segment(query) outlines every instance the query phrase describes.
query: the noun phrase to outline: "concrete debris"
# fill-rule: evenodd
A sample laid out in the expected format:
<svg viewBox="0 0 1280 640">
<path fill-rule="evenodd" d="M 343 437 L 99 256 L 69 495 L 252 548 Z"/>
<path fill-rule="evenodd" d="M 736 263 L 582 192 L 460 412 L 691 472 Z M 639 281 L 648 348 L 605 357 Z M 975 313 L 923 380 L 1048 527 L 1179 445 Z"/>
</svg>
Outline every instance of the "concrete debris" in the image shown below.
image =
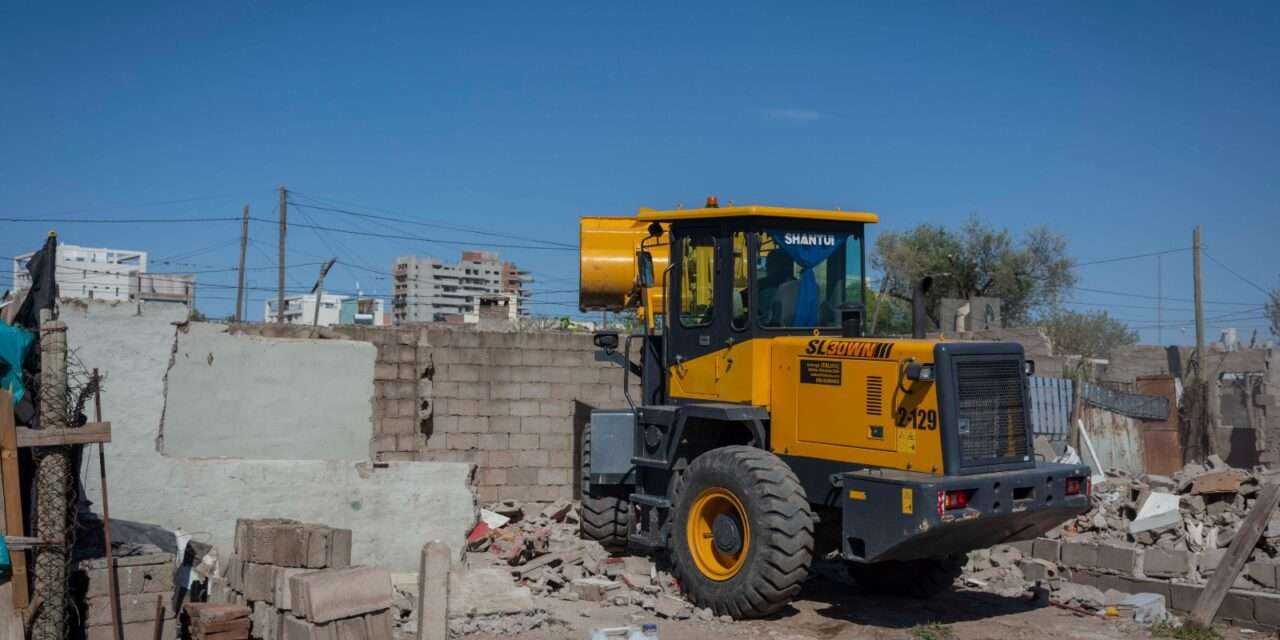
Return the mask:
<svg viewBox="0 0 1280 640">
<path fill-rule="evenodd" d="M 1172 619 L 1169 611 L 1189 611 L 1210 576 L 1217 571 L 1263 483 L 1276 482 L 1275 474 L 1264 467 L 1246 470 L 1232 468 L 1212 457 L 1205 465 L 1189 464 L 1171 476 L 1132 476 L 1120 470 L 1108 471 L 1108 483 L 1093 486 L 1092 509 L 1033 541 L 1008 544 L 971 552 L 957 584 L 1009 596 L 1046 589 L 1052 602 L 1096 612 L 1107 605 L 1131 612 L 1140 625 Z M 1271 518 L 1218 616 L 1248 623 L 1268 624 L 1269 611 L 1280 598 L 1280 513 Z M 1108 599 L 1104 590 L 1114 590 Z"/>
</svg>

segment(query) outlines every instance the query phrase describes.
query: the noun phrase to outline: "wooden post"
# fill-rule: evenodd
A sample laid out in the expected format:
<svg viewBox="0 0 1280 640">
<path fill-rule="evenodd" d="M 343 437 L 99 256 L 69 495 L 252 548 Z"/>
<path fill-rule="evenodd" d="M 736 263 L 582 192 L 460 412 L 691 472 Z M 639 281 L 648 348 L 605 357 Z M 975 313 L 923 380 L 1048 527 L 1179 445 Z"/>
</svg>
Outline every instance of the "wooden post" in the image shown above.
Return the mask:
<svg viewBox="0 0 1280 640">
<path fill-rule="evenodd" d="M 243 321 L 242 309 L 244 298 L 245 274 L 245 264 L 249 223 L 249 205 L 245 204 L 243 210 L 243 214 L 240 245 L 238 281 L 234 320 L 237 324 Z"/>
<path fill-rule="evenodd" d="M 122 640 L 123 631 L 119 618 L 120 605 L 117 574 L 112 546 L 105 462 L 105 443 L 98 442 L 98 456 L 102 494 L 103 510 L 104 544 L 107 573 L 109 604 L 113 636 L 114 640 Z M 94 394 L 95 420 L 100 424 L 102 420 L 101 397 L 101 377 L 98 369 L 94 368 L 92 374 L 92 383 Z"/>
<path fill-rule="evenodd" d="M 1224 557 L 1193 607 L 1190 620 L 1201 626 L 1209 626 L 1230 589 L 1249 558 L 1271 515 L 1280 503 L 1280 484 L 1266 484 L 1262 489 Z"/>
<path fill-rule="evenodd" d="M 3 533 L 7 535 L 22 536 L 24 531 L 18 458 L 16 426 L 12 409 L 13 405 L 11 391 L 0 390 L 0 483 L 3 487 L 3 523 Z M 12 553 L 13 576 L 11 580 L 13 605 L 16 612 L 22 613 L 30 605 L 30 596 L 26 552 Z"/>
<path fill-rule="evenodd" d="M 285 273 L 286 247 L 285 242 L 287 226 L 287 191 L 282 185 L 279 189 L 279 218 L 278 241 L 278 279 L 277 312 L 277 323 L 285 323 L 284 311 L 285 299 Z"/>
</svg>

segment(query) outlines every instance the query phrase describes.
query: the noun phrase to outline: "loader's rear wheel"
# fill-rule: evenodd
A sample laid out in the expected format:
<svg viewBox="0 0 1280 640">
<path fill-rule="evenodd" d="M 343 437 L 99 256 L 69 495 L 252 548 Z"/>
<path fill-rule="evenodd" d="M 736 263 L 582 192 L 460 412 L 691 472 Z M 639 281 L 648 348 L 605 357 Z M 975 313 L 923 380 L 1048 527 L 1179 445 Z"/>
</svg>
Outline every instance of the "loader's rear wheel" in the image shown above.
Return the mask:
<svg viewBox="0 0 1280 640">
<path fill-rule="evenodd" d="M 804 492 L 792 470 L 774 454 L 753 447 L 731 446 L 711 450 L 694 459 L 680 480 L 674 500 L 674 523 L 670 538 L 674 568 L 689 598 L 697 605 L 736 618 L 760 617 L 778 611 L 795 597 L 808 573 L 813 551 L 813 518 Z"/>
<path fill-rule="evenodd" d="M 924 599 L 932 597 L 950 588 L 961 574 L 964 561 L 964 556 L 943 556 L 932 558 L 904 561 L 891 561 L 867 564 L 850 563 L 849 573 L 861 590 L 868 593 L 909 597 Z"/>
<path fill-rule="evenodd" d="M 581 455 L 582 491 L 580 513 L 581 519 L 580 530 L 583 538 L 597 541 L 612 553 L 620 553 L 626 550 L 630 518 L 629 487 L 625 485 L 592 486 L 589 480 L 591 443 L 590 424 L 583 431 L 581 446 Z"/>
</svg>

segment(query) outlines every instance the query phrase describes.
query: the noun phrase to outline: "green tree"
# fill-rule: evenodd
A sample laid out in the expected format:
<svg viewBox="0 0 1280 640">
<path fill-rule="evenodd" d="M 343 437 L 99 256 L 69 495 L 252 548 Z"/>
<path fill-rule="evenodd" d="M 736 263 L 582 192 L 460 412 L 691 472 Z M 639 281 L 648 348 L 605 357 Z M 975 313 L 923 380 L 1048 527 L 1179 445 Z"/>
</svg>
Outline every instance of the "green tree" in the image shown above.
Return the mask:
<svg viewBox="0 0 1280 640">
<path fill-rule="evenodd" d="M 909 335 L 911 331 L 911 311 L 909 303 L 889 295 L 880 296 L 876 290 L 868 289 L 866 307 L 867 319 L 865 323 L 868 333 L 872 324 L 872 316 L 876 313 L 877 301 L 879 301 L 878 319 L 875 323 L 875 331 L 873 335 L 883 336 L 904 335 Z"/>
<path fill-rule="evenodd" d="M 871 263 L 889 279 L 887 294 L 909 302 L 913 285 L 925 276 L 933 277 L 933 286 L 927 297 L 927 311 L 936 325 L 938 301 L 945 297 L 967 299 L 976 296 L 996 297 L 1002 299 L 1002 315 L 1007 325 L 1027 324 L 1038 312 L 1056 307 L 1075 283 L 1071 260 L 1066 254 L 1066 238 L 1044 227 L 1029 229 L 1018 243 L 1006 229 L 996 229 L 971 216 L 957 231 L 938 225 L 922 224 L 903 232 L 887 231 L 877 237 Z"/>
<path fill-rule="evenodd" d="M 1137 343 L 1139 337 L 1137 333 L 1119 320 L 1111 317 L 1104 311 L 1082 313 L 1063 309 L 1055 309 L 1044 315 L 1040 321 L 1043 325 L 1056 353 L 1062 355 L 1079 355 L 1089 358 L 1107 358 L 1116 348 Z"/>
</svg>

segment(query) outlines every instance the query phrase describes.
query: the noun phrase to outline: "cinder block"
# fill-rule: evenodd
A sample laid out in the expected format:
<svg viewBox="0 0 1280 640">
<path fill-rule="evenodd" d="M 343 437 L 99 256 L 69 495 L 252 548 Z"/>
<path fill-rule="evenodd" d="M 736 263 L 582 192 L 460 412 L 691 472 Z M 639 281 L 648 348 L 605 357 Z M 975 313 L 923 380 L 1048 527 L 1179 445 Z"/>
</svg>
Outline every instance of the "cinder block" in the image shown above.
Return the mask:
<svg viewBox="0 0 1280 640">
<path fill-rule="evenodd" d="M 328 566 L 332 568 L 346 568 L 351 566 L 352 546 L 352 533 L 351 529 L 333 528 L 330 532 L 330 538 Z"/>
<path fill-rule="evenodd" d="M 274 574 L 276 566 L 250 562 L 244 566 L 244 587 L 243 592 L 249 601 L 270 601 L 273 597 L 275 579 Z"/>
<path fill-rule="evenodd" d="M 339 620 L 333 623 L 337 625 L 339 640 L 368 640 L 367 629 L 364 617 L 361 616 Z"/>
<path fill-rule="evenodd" d="M 155 624 L 153 619 L 139 622 L 123 623 L 121 627 L 123 632 L 121 640 L 153 640 Z M 85 631 L 85 640 L 115 640 L 111 624 L 102 625 L 86 626 Z M 177 616 L 164 620 L 161 633 L 163 638 L 168 639 L 177 637 Z"/>
<path fill-rule="evenodd" d="M 391 614 L 389 610 L 384 611 L 363 616 L 366 627 L 366 631 L 368 640 L 393 640 L 394 634 Z"/>
<path fill-rule="evenodd" d="M 564 434 L 541 434 L 539 437 L 539 448 L 551 451 L 572 449 L 573 443 L 573 436 Z"/>
<path fill-rule="evenodd" d="M 507 483 L 518 485 L 534 485 L 538 484 L 538 469 L 527 467 L 517 467 L 506 470 Z"/>
<path fill-rule="evenodd" d="M 1256 623 L 1268 626 L 1275 629 L 1280 629 L 1280 594 L 1255 593 L 1251 596 L 1254 602 L 1253 608 L 1254 612 L 1254 619 Z"/>
<path fill-rule="evenodd" d="M 521 431 L 524 433 L 530 433 L 543 434 L 556 432 L 556 424 L 563 422 L 567 422 L 567 418 L 550 418 L 541 416 L 521 417 Z"/>
<path fill-rule="evenodd" d="M 293 615 L 284 615 L 283 620 L 283 640 L 337 640 L 337 627 L 332 624 L 316 624 L 299 618 Z"/>
<path fill-rule="evenodd" d="M 1170 593 L 1169 607 L 1174 610 L 1186 613 L 1191 611 L 1203 590 L 1203 586 L 1173 582 L 1168 583 Z"/>
<path fill-rule="evenodd" d="M 314 525 L 306 527 L 306 551 L 303 566 L 310 569 L 327 568 L 333 530 L 328 527 Z M 277 581 L 278 586 L 282 581 L 279 577 Z M 287 585 L 287 577 L 283 582 Z"/>
<path fill-rule="evenodd" d="M 520 466 L 545 467 L 548 463 L 548 452 L 541 450 L 524 450 L 517 453 L 517 462 Z"/>
<path fill-rule="evenodd" d="M 446 435 L 446 445 L 449 449 L 456 450 L 461 450 L 476 449 L 478 445 L 478 438 L 476 434 L 464 433 L 450 433 Z"/>
<path fill-rule="evenodd" d="M 1097 554 L 1097 568 L 1116 572 L 1126 576 L 1132 576 L 1137 574 L 1142 554 L 1142 550 L 1111 544 L 1098 545 Z"/>
<path fill-rule="evenodd" d="M 1064 542 L 1061 547 L 1061 563 L 1067 566 L 1081 568 L 1090 568 L 1097 566 L 1098 556 L 1097 545 L 1085 543 L 1071 542 Z"/>
<path fill-rule="evenodd" d="M 163 593 L 172 592 L 174 587 L 174 570 L 171 556 L 166 555 L 162 556 L 168 560 L 162 564 L 133 566 L 117 566 L 116 573 L 119 593 L 123 595 L 134 595 L 148 593 Z M 109 595 L 109 574 L 106 568 L 89 570 L 85 572 L 87 583 L 85 596 L 90 598 Z"/>
<path fill-rule="evenodd" d="M 307 557 L 307 530 L 302 524 L 289 526 L 274 527 L 273 550 L 273 564 L 280 567 L 288 567 L 293 568 L 305 566 Z"/>
<path fill-rule="evenodd" d="M 509 435 L 504 433 L 488 433 L 484 434 L 480 434 L 478 440 L 478 448 L 491 451 L 508 449 L 509 445 Z"/>
<path fill-rule="evenodd" d="M 276 608 L 285 611 L 291 610 L 292 605 L 292 598 L 290 590 L 290 579 L 294 576 L 300 575 L 311 571 L 311 569 L 299 568 L 283 568 L 276 571 L 274 575 L 273 594 L 272 602 Z"/>
<path fill-rule="evenodd" d="M 1251 623 L 1255 621 L 1254 599 L 1251 593 L 1240 592 L 1232 589 L 1225 597 L 1215 619 L 1228 619 L 1244 623 Z"/>
<path fill-rule="evenodd" d="M 510 407 L 510 415 L 522 417 L 535 416 L 539 415 L 540 408 L 538 400 L 520 399 L 511 402 Z"/>
<path fill-rule="evenodd" d="M 574 398 L 539 401 L 539 415 L 555 418 L 562 418 L 571 416 L 574 408 Z"/>
<path fill-rule="evenodd" d="M 515 462 L 515 453 L 509 450 L 497 450 L 489 452 L 489 466 L 493 468 L 505 468 L 514 466 Z"/>
<path fill-rule="evenodd" d="M 547 451 L 548 455 L 548 465 L 555 467 L 571 467 L 575 465 L 577 461 L 574 451 L 570 448 L 564 448 L 562 449 L 556 449 Z"/>
<path fill-rule="evenodd" d="M 519 450 L 538 449 L 539 445 L 539 436 L 536 434 L 511 433 L 509 439 L 510 449 Z"/>
<path fill-rule="evenodd" d="M 521 397 L 525 399 L 551 399 L 551 387 L 549 383 L 533 382 L 521 383 Z"/>
<path fill-rule="evenodd" d="M 292 579 L 291 590 L 300 590 L 301 599 L 293 597 L 294 614 L 301 614 L 308 622 L 325 623 L 384 610 L 390 607 L 392 592 L 390 576 L 384 569 L 372 567 L 353 567 L 355 568 L 322 570 L 297 576 Z"/>
<path fill-rule="evenodd" d="M 1171 551 L 1157 548 L 1148 548 L 1143 555 L 1143 570 L 1146 575 L 1156 577 L 1180 577 L 1189 576 L 1195 566 L 1195 557 L 1187 551 L 1175 550 Z"/>
<path fill-rule="evenodd" d="M 416 361 L 416 353 L 414 360 L 402 363 L 397 366 L 397 378 L 402 381 L 412 381 L 418 379 Z"/>
<path fill-rule="evenodd" d="M 1245 568 L 1246 574 L 1252 579 L 1267 588 L 1274 590 L 1280 588 L 1280 560 L 1259 560 L 1248 564 Z"/>
<path fill-rule="evenodd" d="M 489 432 L 494 433 L 506 433 L 511 434 L 520 433 L 520 424 L 521 418 L 512 416 L 493 416 L 489 418 Z"/>
<path fill-rule="evenodd" d="M 459 416 L 459 431 L 465 433 L 484 433 L 489 432 L 489 418 L 484 416 L 476 416 Z"/>
<path fill-rule="evenodd" d="M 490 387 L 490 398 L 497 400 L 517 400 L 521 399 L 520 390 L 520 385 L 517 383 L 493 383 Z"/>
<path fill-rule="evenodd" d="M 375 380 L 382 380 L 389 381 L 396 380 L 398 376 L 398 365 L 391 363 L 379 362 L 375 364 L 374 376 Z"/>
<path fill-rule="evenodd" d="M 166 594 L 143 594 L 139 595 L 120 595 L 119 621 L 123 623 L 150 622 L 155 620 L 158 602 L 162 608 L 163 619 L 168 619 L 176 616 L 169 598 Z M 85 626 L 111 625 L 111 614 L 110 597 L 103 596 L 88 599 L 86 603 Z"/>
<path fill-rule="evenodd" d="M 551 390 L 551 398 L 555 400 L 565 401 L 571 403 L 580 396 L 580 385 L 568 381 L 573 377 L 573 370 L 564 370 L 563 376 L 564 380 L 557 382 L 553 382 Z"/>
<path fill-rule="evenodd" d="M 568 469 L 547 468 L 537 469 L 538 473 L 537 480 L 539 485 L 549 485 L 568 484 L 570 480 Z"/>
<path fill-rule="evenodd" d="M 490 468 L 479 469 L 479 485 L 498 485 L 505 484 L 508 480 L 507 469 L 501 468 Z"/>
<path fill-rule="evenodd" d="M 384 434 L 391 434 L 395 435 L 412 434 L 415 430 L 415 420 L 411 417 L 384 417 L 379 420 L 379 431 Z"/>
</svg>

